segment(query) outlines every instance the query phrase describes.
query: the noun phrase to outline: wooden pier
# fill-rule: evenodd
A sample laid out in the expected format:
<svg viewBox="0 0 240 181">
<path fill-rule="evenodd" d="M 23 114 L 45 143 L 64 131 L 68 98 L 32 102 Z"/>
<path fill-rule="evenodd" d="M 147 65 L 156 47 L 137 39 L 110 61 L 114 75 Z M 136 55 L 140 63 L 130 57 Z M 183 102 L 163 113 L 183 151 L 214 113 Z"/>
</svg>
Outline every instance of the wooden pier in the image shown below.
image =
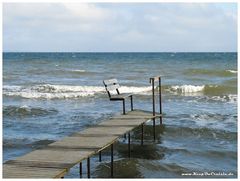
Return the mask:
<svg viewBox="0 0 240 181">
<path fill-rule="evenodd" d="M 111 147 L 111 177 L 114 177 L 114 171 L 113 167 L 114 161 L 114 144 L 118 139 L 124 135 L 128 135 L 128 155 L 130 158 L 131 148 L 130 132 L 137 127 L 141 127 L 141 145 L 143 145 L 144 137 L 144 124 L 149 120 L 153 120 L 153 138 L 155 141 L 155 122 L 158 117 L 160 120 L 160 124 L 162 124 L 161 92 L 159 91 L 160 113 L 155 113 L 155 101 L 153 97 L 153 112 L 134 109 L 124 114 L 116 115 L 96 125 L 94 125 L 84 130 L 71 135 L 48 145 L 44 148 L 36 150 L 15 159 L 7 161 L 3 165 L 3 178 L 64 178 L 64 175 L 67 174 L 72 167 L 79 164 L 79 174 L 82 178 L 82 161 L 87 160 L 87 177 L 91 178 L 90 163 L 90 157 L 96 154 L 99 154 L 99 161 L 101 161 L 101 154 L 104 149 Z M 159 79 L 154 78 L 149 80 L 159 80 L 160 84 L 160 76 Z M 154 85 L 153 87 L 153 93 L 154 91 Z"/>
</svg>

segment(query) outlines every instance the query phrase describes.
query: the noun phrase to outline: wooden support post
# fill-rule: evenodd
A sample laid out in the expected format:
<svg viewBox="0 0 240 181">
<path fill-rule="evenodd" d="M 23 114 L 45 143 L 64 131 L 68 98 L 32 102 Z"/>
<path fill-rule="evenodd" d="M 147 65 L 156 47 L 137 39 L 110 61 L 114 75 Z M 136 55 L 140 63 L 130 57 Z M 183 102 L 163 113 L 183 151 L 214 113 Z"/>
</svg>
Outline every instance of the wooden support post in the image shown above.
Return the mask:
<svg viewBox="0 0 240 181">
<path fill-rule="evenodd" d="M 162 101 L 161 88 L 161 77 L 159 77 L 159 107 L 161 116 L 160 117 L 160 125 L 162 125 Z"/>
<path fill-rule="evenodd" d="M 123 114 L 126 114 L 125 109 L 125 99 L 123 99 Z"/>
<path fill-rule="evenodd" d="M 130 131 L 128 134 L 128 156 L 130 159 L 130 154 L 131 150 L 130 145 Z"/>
<path fill-rule="evenodd" d="M 153 137 L 155 142 L 156 138 L 156 129 L 155 126 L 156 128 L 155 123 L 155 118 L 153 118 Z"/>
<path fill-rule="evenodd" d="M 101 151 L 99 151 L 99 162 L 103 161 L 102 160 Z"/>
<path fill-rule="evenodd" d="M 82 178 L 82 162 L 80 162 L 79 165 L 79 170 L 80 178 Z"/>
<path fill-rule="evenodd" d="M 87 175 L 89 179 L 90 177 L 90 158 L 88 156 L 87 161 Z"/>
<path fill-rule="evenodd" d="M 141 127 L 141 145 L 143 145 L 144 131 L 144 124 L 142 124 Z"/>
<path fill-rule="evenodd" d="M 111 144 L 111 178 L 113 178 L 113 144 Z"/>
<path fill-rule="evenodd" d="M 133 99 L 132 94 L 130 98 L 131 98 L 131 111 L 133 111 Z"/>
</svg>

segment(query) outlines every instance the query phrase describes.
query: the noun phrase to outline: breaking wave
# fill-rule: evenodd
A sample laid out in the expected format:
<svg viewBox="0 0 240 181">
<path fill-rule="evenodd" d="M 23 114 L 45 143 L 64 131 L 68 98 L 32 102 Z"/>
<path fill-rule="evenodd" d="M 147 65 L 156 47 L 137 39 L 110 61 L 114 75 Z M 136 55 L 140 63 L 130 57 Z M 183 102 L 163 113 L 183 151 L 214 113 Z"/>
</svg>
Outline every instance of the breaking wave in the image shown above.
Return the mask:
<svg viewBox="0 0 240 181">
<path fill-rule="evenodd" d="M 178 85 L 174 86 L 166 86 L 165 90 L 172 93 L 191 95 L 200 94 L 213 95 L 211 96 L 218 95 L 235 94 L 237 93 L 237 87 L 235 86 L 216 85 L 215 85 Z"/>
<path fill-rule="evenodd" d="M 168 90 L 172 92 L 185 93 L 190 93 L 199 92 L 203 91 L 205 87 L 204 85 L 200 86 L 188 85 L 180 85 L 182 86 L 175 85 L 177 86 L 173 86 L 169 87 L 169 88 Z"/>
<path fill-rule="evenodd" d="M 7 96 L 11 96 L 32 99 L 70 99 L 87 97 L 100 96 L 106 95 L 105 87 L 101 86 L 80 86 L 62 85 L 40 84 L 42 85 L 26 86 L 3 86 L 3 95 Z M 166 84 L 163 88 L 163 92 L 177 95 L 186 96 L 202 96 L 198 99 L 205 99 L 205 98 L 209 101 L 234 102 L 233 103 L 237 102 L 237 87 L 233 86 L 219 85 L 175 85 L 171 86 Z M 122 93 L 130 93 L 144 96 L 147 95 L 151 95 L 151 86 L 123 86 L 118 89 Z"/>
<path fill-rule="evenodd" d="M 7 96 L 17 96 L 30 99 L 33 98 L 54 99 L 58 99 L 75 98 L 93 96 L 97 94 L 105 94 L 105 88 L 102 86 L 78 86 L 62 85 L 58 85 L 44 84 L 42 85 L 38 85 L 25 87 L 17 86 L 3 86 L 3 94 Z M 151 87 L 134 87 L 123 86 L 118 90 L 122 93 L 144 94 L 147 94 L 151 89 Z"/>
<path fill-rule="evenodd" d="M 228 72 L 235 74 L 237 74 L 237 70 L 225 70 Z"/>
</svg>

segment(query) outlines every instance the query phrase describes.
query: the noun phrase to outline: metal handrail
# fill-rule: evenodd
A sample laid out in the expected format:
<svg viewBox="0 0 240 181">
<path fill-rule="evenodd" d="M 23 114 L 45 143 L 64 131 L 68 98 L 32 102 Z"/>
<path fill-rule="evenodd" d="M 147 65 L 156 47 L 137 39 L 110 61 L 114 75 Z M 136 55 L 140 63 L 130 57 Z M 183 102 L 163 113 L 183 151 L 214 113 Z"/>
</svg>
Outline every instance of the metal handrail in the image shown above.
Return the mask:
<svg viewBox="0 0 240 181">
<path fill-rule="evenodd" d="M 159 87 L 159 92 L 158 90 L 159 98 L 159 111 L 160 115 L 161 115 L 162 115 L 162 94 L 161 91 L 162 93 L 161 88 L 161 76 L 154 76 L 156 77 L 152 77 L 150 78 L 150 82 L 152 85 L 152 98 L 153 112 L 153 116 L 157 115 L 156 114 L 155 107 L 155 82 L 158 81 Z M 160 124 L 162 124 L 162 117 L 163 116 L 160 116 Z"/>
</svg>

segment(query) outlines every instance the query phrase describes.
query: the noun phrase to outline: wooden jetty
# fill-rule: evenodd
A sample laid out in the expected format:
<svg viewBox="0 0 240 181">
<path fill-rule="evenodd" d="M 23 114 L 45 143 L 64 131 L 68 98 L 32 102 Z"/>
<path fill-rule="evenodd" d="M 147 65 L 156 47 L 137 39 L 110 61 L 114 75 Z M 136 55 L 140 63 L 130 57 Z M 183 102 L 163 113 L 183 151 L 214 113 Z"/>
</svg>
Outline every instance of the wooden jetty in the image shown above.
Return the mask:
<svg viewBox="0 0 240 181">
<path fill-rule="evenodd" d="M 155 122 L 156 118 L 160 118 L 160 124 L 162 124 L 161 89 L 161 77 L 149 78 L 153 86 L 153 112 L 149 111 L 135 109 L 134 110 L 131 103 L 131 111 L 124 113 L 126 114 L 116 115 L 98 124 L 64 138 L 48 145 L 44 148 L 36 150 L 15 159 L 7 161 L 3 165 L 3 178 L 64 178 L 64 175 L 68 173 L 71 168 L 77 164 L 79 164 L 79 173 L 82 178 L 82 161 L 87 160 L 87 177 L 90 178 L 90 157 L 96 154 L 99 154 L 99 161 L 101 161 L 101 152 L 108 147 L 111 147 L 111 177 L 114 177 L 114 172 L 113 168 L 114 160 L 114 144 L 118 139 L 124 135 L 128 135 L 128 155 L 130 158 L 131 148 L 130 132 L 137 127 L 141 127 L 141 145 L 143 145 L 144 137 L 144 124 L 149 120 L 153 120 L 153 137 L 155 141 Z M 155 80 L 159 81 L 159 93 L 160 113 L 155 113 L 154 84 Z"/>
</svg>

